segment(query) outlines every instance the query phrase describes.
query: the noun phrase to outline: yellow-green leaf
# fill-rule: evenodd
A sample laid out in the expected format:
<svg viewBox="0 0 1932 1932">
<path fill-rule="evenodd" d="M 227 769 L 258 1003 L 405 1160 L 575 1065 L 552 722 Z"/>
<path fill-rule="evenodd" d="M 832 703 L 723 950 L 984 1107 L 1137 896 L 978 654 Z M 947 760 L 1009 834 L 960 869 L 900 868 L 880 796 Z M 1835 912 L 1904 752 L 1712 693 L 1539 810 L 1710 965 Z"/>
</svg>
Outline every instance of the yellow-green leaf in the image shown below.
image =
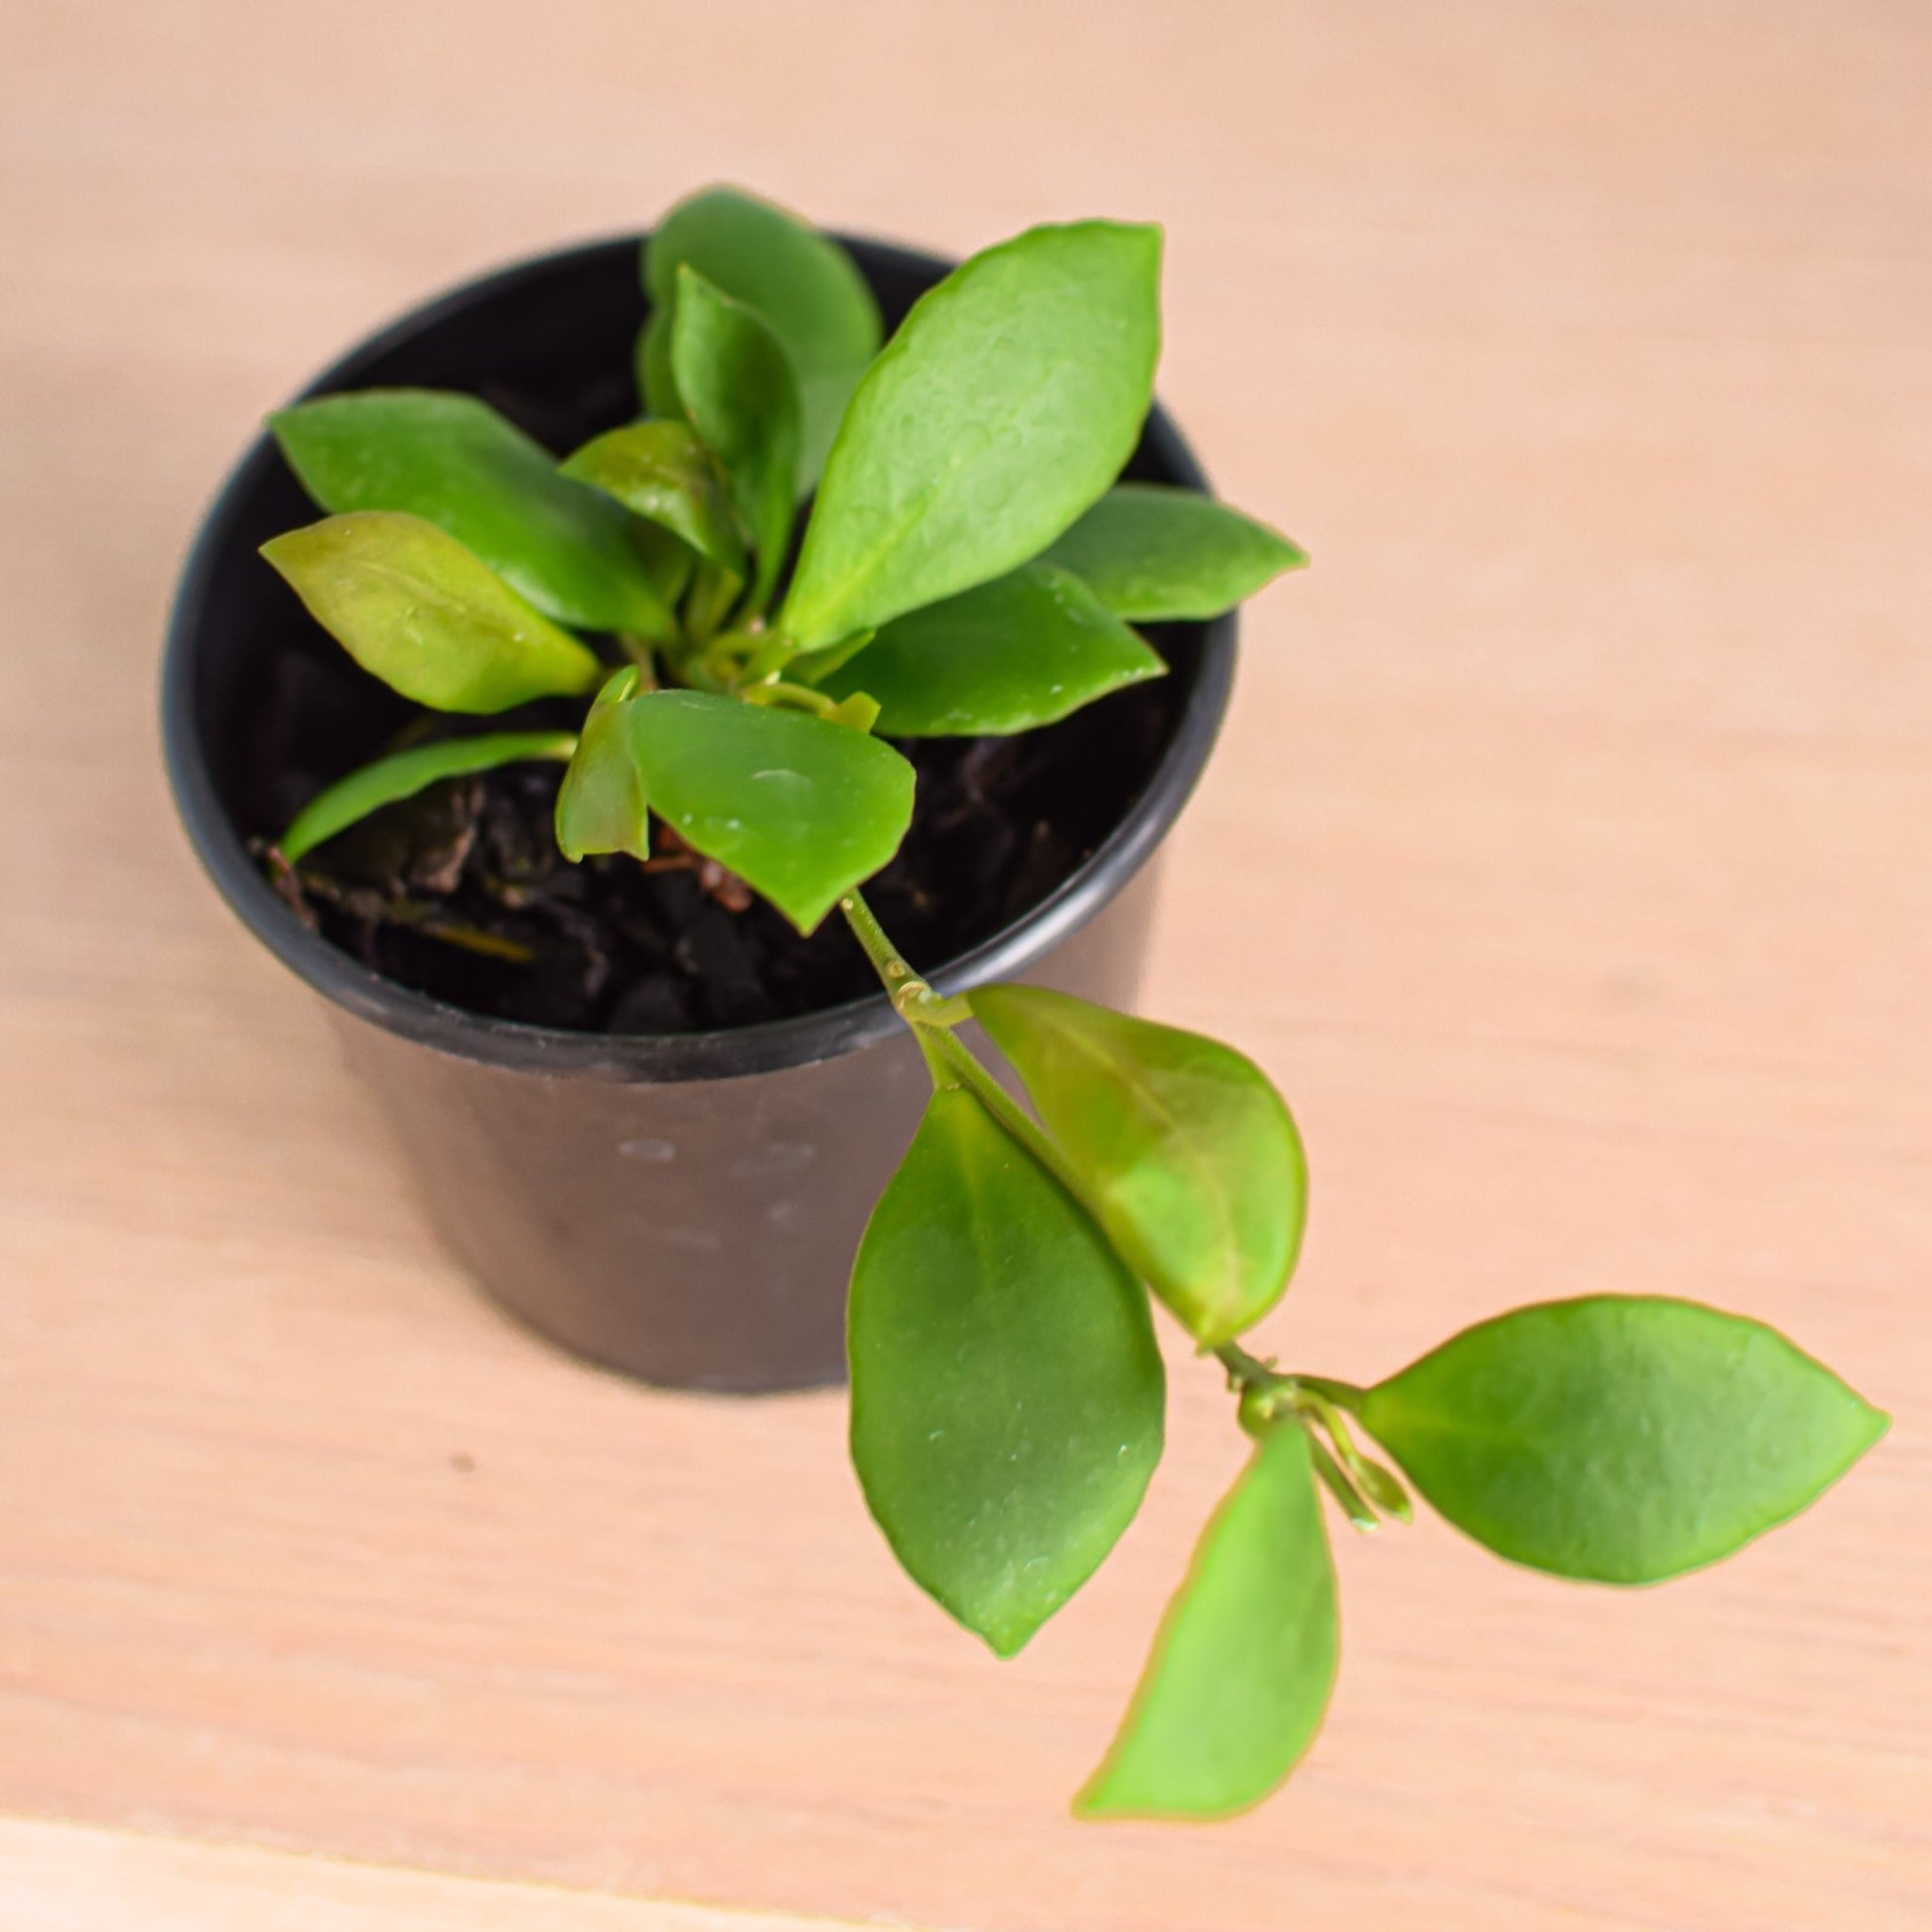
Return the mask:
<svg viewBox="0 0 1932 1932">
<path fill-rule="evenodd" d="M 630 424 L 600 436 L 573 454 L 562 467 L 563 475 L 608 493 L 632 513 L 670 531 L 699 554 L 742 579 L 746 572 L 745 548 L 726 489 L 697 435 L 686 422 L 665 420 Z"/>
<path fill-rule="evenodd" d="M 416 389 L 373 389 L 319 398 L 273 414 L 269 423 L 289 463 L 316 501 L 329 512 L 399 511 L 423 517 L 456 538 L 540 612 L 561 622 L 662 637 L 670 630 L 669 603 L 625 513 L 600 493 L 560 474 L 553 456 L 479 398 L 459 392 Z"/>
<path fill-rule="evenodd" d="M 590 854 L 625 852 L 643 860 L 650 857 L 646 793 L 621 707 L 635 692 L 640 676 L 635 665 L 621 668 L 609 679 L 594 700 L 559 790 L 555 814 L 555 832 L 560 850 L 573 864 Z"/>
<path fill-rule="evenodd" d="M 1187 1578 L 1167 1612 L 1133 1703 L 1105 1761 L 1075 1801 L 1075 1812 L 1087 1817 L 1220 1818 L 1242 1811 L 1268 1796 L 1305 1753 L 1320 1727 L 1338 1669 L 1339 1643 L 1335 1576 L 1311 1472 L 1310 1440 L 1300 1426 L 1280 1424 L 1264 1440 L 1197 1544 Z"/>
<path fill-rule="evenodd" d="M 402 512 L 368 511 L 339 515 L 276 537 L 260 547 L 262 554 L 294 589 L 310 612 L 365 669 L 413 700 L 445 712 L 498 713 L 538 697 L 587 693 L 604 673 L 599 661 L 585 645 L 540 615 L 459 542 L 430 521 Z"/>
<path fill-rule="evenodd" d="M 1307 1171 L 1301 1141 L 1287 1106 L 1265 1074 L 1248 1058 L 1212 1038 L 1122 1015 L 1058 992 L 1017 985 L 995 985 L 970 995 L 974 1014 L 1020 1074 L 1043 1123 L 1071 1162 L 1090 1207 L 1122 1254 L 1204 1346 L 1225 1342 L 1255 1323 L 1282 1295 L 1298 1256 L 1306 1218 Z"/>
</svg>

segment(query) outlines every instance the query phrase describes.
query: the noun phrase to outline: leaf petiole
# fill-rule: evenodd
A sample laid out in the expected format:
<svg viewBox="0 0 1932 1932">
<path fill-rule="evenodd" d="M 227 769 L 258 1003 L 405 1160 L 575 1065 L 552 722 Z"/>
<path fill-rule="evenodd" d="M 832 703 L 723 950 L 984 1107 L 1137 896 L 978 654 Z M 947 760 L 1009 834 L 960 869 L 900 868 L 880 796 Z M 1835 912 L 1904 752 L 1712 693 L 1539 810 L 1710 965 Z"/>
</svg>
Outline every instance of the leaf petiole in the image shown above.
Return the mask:
<svg viewBox="0 0 1932 1932">
<path fill-rule="evenodd" d="M 631 688 L 632 692 L 646 692 L 657 688 L 655 645 L 651 640 L 636 633 L 619 632 L 618 641 L 627 660 L 638 672 L 637 680 Z"/>
<path fill-rule="evenodd" d="M 1340 1408 L 1311 1386 L 1308 1379 L 1298 1379 L 1299 1406 L 1313 1416 L 1328 1434 L 1338 1459 L 1352 1482 L 1376 1509 L 1405 1523 L 1413 1520 L 1413 1508 L 1406 1490 L 1392 1471 L 1363 1452 L 1355 1443 Z"/>
<path fill-rule="evenodd" d="M 1314 1472 L 1332 1494 L 1353 1527 L 1360 1532 L 1369 1533 L 1380 1527 L 1379 1518 L 1328 1449 L 1311 1429 L 1308 1434 Z"/>
<path fill-rule="evenodd" d="M 920 1030 L 930 1041 L 929 1063 L 935 1060 L 963 1087 L 973 1094 L 1004 1131 L 1048 1172 L 1072 1199 L 1085 1205 L 1078 1178 L 1059 1148 L 951 1032 L 936 1028 Z"/>
<path fill-rule="evenodd" d="M 703 647 L 724 626 L 744 587 L 743 578 L 705 559 L 699 564 L 691 591 L 687 594 L 685 614 L 686 628 L 693 641 Z"/>
<path fill-rule="evenodd" d="M 937 994 L 900 955 L 859 892 L 853 890 L 840 900 L 841 911 L 892 1000 L 895 1010 L 909 1026 L 922 1031 L 951 1029 L 972 1016 L 966 999 Z"/>
<path fill-rule="evenodd" d="M 1368 1392 L 1356 1385 L 1324 1377 L 1298 1374 L 1295 1378 L 1302 1388 L 1350 1415 L 1359 1417 Z"/>
<path fill-rule="evenodd" d="M 1213 1350 L 1228 1371 L 1230 1387 L 1240 1392 L 1239 1421 L 1249 1434 L 1262 1441 L 1281 1420 L 1291 1419 L 1311 1435 L 1317 1472 L 1344 1504 L 1357 1528 L 1375 1527 L 1373 1520 L 1365 1524 L 1355 1515 L 1355 1502 L 1407 1523 L 1414 1515 L 1408 1494 L 1393 1472 L 1362 1452 L 1353 1440 L 1342 1407 L 1330 1392 L 1361 1395 L 1349 1385 L 1322 1378 L 1282 1372 L 1230 1342 Z M 1315 1432 L 1325 1431 L 1333 1447 L 1332 1456 Z M 1332 1481 L 1322 1466 L 1324 1458 L 1335 1473 Z"/>
<path fill-rule="evenodd" d="M 748 703 L 774 705 L 800 710 L 822 719 L 833 719 L 840 709 L 839 701 L 813 688 L 789 682 L 774 676 L 745 685 L 739 693 Z"/>
<path fill-rule="evenodd" d="M 1291 1379 L 1277 1371 L 1272 1362 L 1259 1359 L 1231 1340 L 1215 1346 L 1211 1351 L 1227 1370 L 1230 1390 L 1263 1390 Z"/>
</svg>

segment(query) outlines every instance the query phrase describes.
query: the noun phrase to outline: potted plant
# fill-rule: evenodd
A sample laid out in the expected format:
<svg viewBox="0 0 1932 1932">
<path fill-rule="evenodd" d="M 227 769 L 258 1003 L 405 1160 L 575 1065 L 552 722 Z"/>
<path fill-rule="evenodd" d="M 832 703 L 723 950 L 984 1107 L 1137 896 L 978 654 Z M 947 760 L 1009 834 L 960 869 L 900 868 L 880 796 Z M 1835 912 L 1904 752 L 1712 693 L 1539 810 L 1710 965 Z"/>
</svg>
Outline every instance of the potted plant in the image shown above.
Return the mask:
<svg viewBox="0 0 1932 1932">
<path fill-rule="evenodd" d="M 588 249 L 509 272 L 410 319 L 324 377 L 237 474 L 192 559 L 171 641 L 165 728 L 179 799 L 206 863 L 252 927 L 329 998 L 395 1117 L 445 1235 L 511 1307 L 582 1351 L 656 1378 L 722 1387 L 795 1386 L 850 1366 L 853 1458 L 871 1511 L 913 1580 L 1004 1657 L 1080 1588 L 1134 1515 L 1162 1448 L 1165 1384 L 1153 1301 L 1222 1372 L 1253 1456 L 1204 1533 L 1117 1739 L 1075 1805 L 1084 1815 L 1225 1816 L 1285 1778 L 1318 1727 L 1337 1664 L 1335 1590 L 1319 1495 L 1359 1528 L 1410 1515 L 1410 1485 L 1456 1527 L 1510 1560 L 1573 1579 L 1645 1584 L 1714 1562 L 1805 1505 L 1878 1438 L 1885 1421 L 1824 1367 L 1757 1322 L 1675 1300 L 1603 1296 L 1524 1308 L 1477 1325 L 1373 1388 L 1279 1366 L 1242 1345 L 1294 1273 L 1308 1194 L 1297 1127 L 1267 1076 L 1231 1046 L 1129 1016 L 1150 859 L 1203 761 L 1227 694 L 1234 605 L 1304 557 L 1285 537 L 1215 501 L 1153 401 L 1160 231 L 1101 220 L 1033 229 L 954 268 L 821 234 L 759 199 L 714 189 L 676 207 L 645 244 Z"/>
</svg>

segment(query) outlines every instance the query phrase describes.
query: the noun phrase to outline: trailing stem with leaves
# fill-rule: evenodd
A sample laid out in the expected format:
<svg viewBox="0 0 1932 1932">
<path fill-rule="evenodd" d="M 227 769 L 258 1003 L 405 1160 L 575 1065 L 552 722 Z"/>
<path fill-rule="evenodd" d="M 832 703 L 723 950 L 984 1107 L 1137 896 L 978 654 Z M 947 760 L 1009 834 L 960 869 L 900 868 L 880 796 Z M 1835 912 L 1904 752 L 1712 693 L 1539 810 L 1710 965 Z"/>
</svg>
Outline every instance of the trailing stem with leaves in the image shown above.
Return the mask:
<svg viewBox="0 0 1932 1932">
<path fill-rule="evenodd" d="M 1256 1064 L 1221 1042 L 1016 983 L 942 997 L 899 956 L 860 890 L 896 853 L 914 811 L 914 770 L 890 740 L 1024 733 L 1166 669 L 1135 624 L 1215 616 L 1307 559 L 1285 537 L 1199 493 L 1118 482 L 1148 413 L 1159 345 L 1160 230 L 1099 220 L 1035 228 L 971 258 L 920 299 L 888 343 L 869 286 L 839 244 L 760 200 L 720 188 L 674 208 L 644 250 L 649 316 L 636 355 L 643 414 L 559 461 L 472 395 L 410 389 L 328 395 L 272 419 L 287 460 L 328 516 L 265 544 L 266 558 L 360 665 L 430 712 L 489 717 L 542 697 L 583 701 L 575 730 L 442 734 L 349 773 L 307 805 L 278 843 L 292 865 L 372 811 L 446 777 L 524 759 L 562 764 L 555 833 L 564 855 L 649 857 L 662 829 L 762 896 L 806 935 L 835 911 L 854 931 L 930 1069 L 932 1099 L 864 1235 L 850 1290 L 851 1449 L 869 1507 L 912 1580 L 1002 1657 L 1015 1653 L 1091 1576 L 1135 1514 L 1162 1449 L 1166 1380 L 1149 1296 L 1224 1373 L 1251 1457 L 1204 1532 L 1115 1742 L 1075 1804 L 1082 1814 L 1214 1817 L 1253 1805 L 1287 1774 L 1316 1733 L 1337 1668 L 1337 1598 L 1320 1495 L 1358 1529 L 1409 1516 L 1411 1487 L 1459 1530 L 1511 1561 L 1571 1579 L 1645 1585 L 1715 1562 L 1805 1506 L 1879 1438 L 1886 1420 L 1818 1362 L 1760 1323 L 1676 1300 L 1601 1296 L 1525 1308 L 1476 1325 L 1373 1387 L 1276 1366 L 1239 1340 L 1282 1297 L 1301 1248 L 1308 1182 L 1289 1108 Z M 1033 1103 L 1018 1103 L 959 1032 L 973 1018 Z"/>
</svg>

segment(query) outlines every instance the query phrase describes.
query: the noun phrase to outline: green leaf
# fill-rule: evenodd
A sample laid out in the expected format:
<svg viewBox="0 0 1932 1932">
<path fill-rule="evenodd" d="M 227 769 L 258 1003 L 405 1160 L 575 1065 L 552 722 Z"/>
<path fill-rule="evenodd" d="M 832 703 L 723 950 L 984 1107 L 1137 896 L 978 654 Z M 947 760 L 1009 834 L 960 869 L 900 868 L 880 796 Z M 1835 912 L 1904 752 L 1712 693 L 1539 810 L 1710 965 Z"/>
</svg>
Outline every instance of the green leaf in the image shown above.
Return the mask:
<svg viewBox="0 0 1932 1932">
<path fill-rule="evenodd" d="M 277 843 L 282 856 L 292 864 L 381 807 L 411 797 L 436 781 L 525 760 L 568 759 L 577 742 L 573 734 L 550 732 L 487 734 L 421 745 L 371 762 L 326 788 L 301 811 Z"/>
<path fill-rule="evenodd" d="M 692 548 L 669 529 L 655 522 L 636 520 L 632 524 L 632 534 L 646 572 L 666 612 L 673 613 L 700 560 Z M 649 641 L 667 641 L 675 635 L 675 619 L 671 619 L 664 634 L 633 632 L 627 634 L 646 636 Z"/>
<path fill-rule="evenodd" d="M 683 417 L 682 403 L 678 396 L 671 361 L 671 343 L 675 301 L 675 279 L 670 294 L 661 299 L 653 298 L 651 308 L 635 343 L 634 363 L 636 384 L 643 411 L 652 419 L 677 420 Z"/>
<path fill-rule="evenodd" d="M 681 269 L 670 350 L 679 393 L 693 428 L 727 473 L 734 502 L 752 536 L 758 559 L 753 595 L 762 602 L 784 561 L 792 514 L 799 446 L 799 405 L 795 376 L 778 341 L 754 311 L 728 298 L 688 266 Z"/>
<path fill-rule="evenodd" d="M 773 903 L 803 932 L 811 931 L 842 896 L 891 861 L 911 819 L 913 768 L 888 745 L 838 724 L 788 710 L 688 691 L 660 691 L 632 699 L 621 709 L 651 807 L 695 850 L 719 861 Z"/>
<path fill-rule="evenodd" d="M 405 511 L 436 524 L 486 563 L 538 610 L 561 622 L 660 637 L 670 633 L 670 616 L 623 510 L 599 492 L 560 475 L 550 454 L 475 396 L 434 390 L 392 389 L 324 397 L 271 415 L 270 425 L 291 466 L 316 501 L 330 512 Z"/>
<path fill-rule="evenodd" d="M 367 511 L 339 515 L 277 537 L 261 546 L 261 553 L 290 584 L 314 617 L 368 670 L 405 696 L 441 711 L 496 713 L 542 696 L 583 694 L 597 684 L 605 669 L 587 647 L 532 609 L 469 550 L 430 521 L 402 512 Z"/>
<path fill-rule="evenodd" d="M 800 495 L 815 484 L 852 392 L 880 345 L 882 331 L 877 304 L 862 273 L 842 246 L 786 210 L 739 190 L 718 186 L 690 198 L 666 214 L 645 248 L 645 284 L 654 304 L 642 358 L 645 393 L 653 415 L 682 413 L 667 349 L 679 267 L 689 265 L 727 295 L 756 311 L 783 346 L 795 372 L 801 407 Z"/>
<path fill-rule="evenodd" d="M 1136 621 L 1212 618 L 1242 602 L 1285 571 L 1307 566 L 1308 555 L 1280 533 L 1201 492 L 1168 485 L 1124 483 L 1111 489 L 1046 551 L 1043 559 L 1072 571 L 1118 616 Z"/>
<path fill-rule="evenodd" d="M 797 654 L 788 660 L 785 673 L 791 680 L 813 685 L 821 684 L 846 665 L 872 642 L 876 631 L 860 630 L 836 644 L 821 650 Z"/>
<path fill-rule="evenodd" d="M 895 620 L 883 627 L 858 659 L 818 681 L 834 697 L 868 691 L 882 706 L 880 731 L 898 737 L 1019 733 L 1055 721 L 1110 692 L 1166 672 L 1161 658 L 1068 572 L 1033 563 L 1001 578 Z"/>
<path fill-rule="evenodd" d="M 562 474 L 608 493 L 634 514 L 672 532 L 698 554 L 741 578 L 747 574 L 745 549 L 725 487 L 696 433 L 685 422 L 665 420 L 632 424 L 602 435 L 573 454 L 562 466 Z"/>
<path fill-rule="evenodd" d="M 1310 1440 L 1300 1427 L 1284 1423 L 1266 1437 L 1197 1544 L 1186 1580 L 1169 1608 L 1130 1710 L 1106 1759 L 1075 1801 L 1076 1813 L 1089 1817 L 1224 1818 L 1258 1803 L 1290 1773 L 1320 1727 L 1337 1672 L 1339 1645 L 1335 1575 L 1311 1473 Z"/>
<path fill-rule="evenodd" d="M 1205 1036 L 1123 1016 L 1064 994 L 1021 985 L 995 985 L 969 995 L 975 1016 L 1020 1074 L 1040 1118 L 1080 1177 L 1087 1203 L 1122 1254 L 1203 1346 L 1218 1345 L 1255 1323 L 1281 1296 L 1298 1257 L 1306 1217 L 1307 1172 L 1300 1138 L 1288 1109 L 1266 1075 L 1245 1056 Z"/>
<path fill-rule="evenodd" d="M 923 296 L 861 381 L 830 454 L 780 626 L 802 650 L 816 649 L 1003 574 L 1035 556 L 1100 495 L 1133 451 L 1149 405 L 1159 345 L 1159 228 L 1091 221 L 1035 229 L 973 257 Z"/>
<path fill-rule="evenodd" d="M 872 733 L 877 726 L 880 714 L 879 703 L 866 693 L 856 692 L 842 699 L 826 716 L 832 721 L 862 733 Z"/>
<path fill-rule="evenodd" d="M 593 853 L 627 852 L 640 859 L 650 858 L 646 794 L 622 709 L 639 684 L 638 668 L 632 664 L 618 671 L 607 681 L 592 704 L 559 791 L 555 814 L 555 833 L 560 850 L 572 864 Z"/>
<path fill-rule="evenodd" d="M 1162 1448 L 1164 1376 L 1145 1298 L 1086 1214 L 964 1089 L 946 1088 L 934 1094 L 910 1149 L 872 1214 L 855 1266 L 849 1305 L 852 1453 L 869 1507 L 911 1579 L 1001 1656 L 1013 1655 L 1094 1571 L 1135 1514 Z"/>
<path fill-rule="evenodd" d="M 1468 1328 L 1366 1395 L 1359 1414 L 1433 1506 L 1453 1525 L 1507 1559 L 1566 1577 L 1619 1584 L 1653 1583 L 1715 1562 L 1805 1507 L 1883 1434 L 1888 1420 L 1778 1332 L 1755 1321 L 1674 1299 L 1603 1296 L 1524 1308 Z"/>
</svg>

